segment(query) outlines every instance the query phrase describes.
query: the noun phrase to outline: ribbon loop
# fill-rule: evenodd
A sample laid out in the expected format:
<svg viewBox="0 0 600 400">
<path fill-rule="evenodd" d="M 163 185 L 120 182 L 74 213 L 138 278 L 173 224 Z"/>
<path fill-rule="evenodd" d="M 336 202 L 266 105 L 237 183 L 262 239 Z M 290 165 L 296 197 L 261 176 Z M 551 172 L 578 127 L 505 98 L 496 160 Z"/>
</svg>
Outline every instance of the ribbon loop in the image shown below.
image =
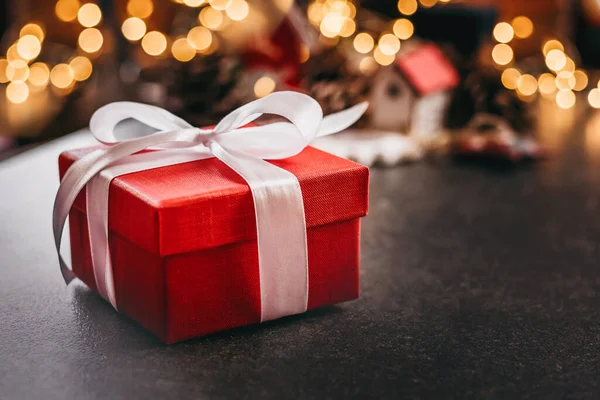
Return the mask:
<svg viewBox="0 0 600 400">
<path fill-rule="evenodd" d="M 211 130 L 196 129 L 182 119 L 160 108 L 150 105 L 128 102 L 113 103 L 100 108 L 92 117 L 89 128 L 98 141 L 109 146 L 91 153 L 74 163 L 64 176 L 56 196 L 53 213 L 53 231 L 62 274 L 67 283 L 75 277 L 59 254 L 64 224 L 75 199 L 81 190 L 87 185 L 87 214 L 93 269 L 99 293 L 117 309 L 108 239 L 108 197 L 110 181 L 119 175 L 212 157 L 217 157 L 241 176 L 250 187 L 255 207 L 261 293 L 261 321 L 306 311 L 308 296 L 308 268 L 306 232 L 302 194 L 297 178 L 291 173 L 263 160 L 285 158 L 299 153 L 316 137 L 341 131 L 354 123 L 366 111 L 366 102 L 324 118 L 319 104 L 309 96 L 294 92 L 277 92 L 238 108 L 229 114 Z M 116 138 L 115 129 L 118 123 L 131 117 L 159 131 L 137 138 L 124 140 Z M 240 128 L 263 114 L 278 115 L 290 121 L 249 128 Z M 151 153 L 135 154 L 145 149 L 158 150 Z"/>
</svg>

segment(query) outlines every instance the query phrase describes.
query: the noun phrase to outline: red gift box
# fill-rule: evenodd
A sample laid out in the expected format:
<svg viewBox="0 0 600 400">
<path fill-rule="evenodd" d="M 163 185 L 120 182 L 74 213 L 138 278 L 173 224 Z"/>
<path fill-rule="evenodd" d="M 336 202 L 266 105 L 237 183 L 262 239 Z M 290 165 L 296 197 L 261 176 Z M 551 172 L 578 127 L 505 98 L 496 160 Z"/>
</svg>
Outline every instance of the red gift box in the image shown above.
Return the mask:
<svg viewBox="0 0 600 400">
<path fill-rule="evenodd" d="M 164 342 L 170 343 L 261 321 L 261 313 L 256 223 L 252 196 L 249 187 L 241 177 L 216 158 L 206 159 L 118 176 L 111 183 L 109 197 L 109 241 L 118 309 L 154 333 Z M 360 217 L 366 215 L 368 204 L 368 168 L 310 147 L 293 157 L 270 162 L 293 173 L 299 180 L 305 207 L 308 251 L 308 309 L 355 299 L 359 294 L 359 237 Z M 73 272 L 90 288 L 97 291 L 92 264 L 86 215 L 85 189 L 77 197 L 70 214 L 70 234 Z M 92 150 L 81 149 L 62 153 L 59 159 L 61 179 L 72 163 Z"/>
</svg>

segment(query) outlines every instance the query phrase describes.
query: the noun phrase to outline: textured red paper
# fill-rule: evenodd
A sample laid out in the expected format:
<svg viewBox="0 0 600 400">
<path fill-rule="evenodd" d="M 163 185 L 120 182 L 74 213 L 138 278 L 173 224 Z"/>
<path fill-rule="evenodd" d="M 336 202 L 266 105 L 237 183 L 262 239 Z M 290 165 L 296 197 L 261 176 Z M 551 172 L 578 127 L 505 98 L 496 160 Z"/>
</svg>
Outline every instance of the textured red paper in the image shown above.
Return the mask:
<svg viewBox="0 0 600 400">
<path fill-rule="evenodd" d="M 118 308 L 168 343 L 260 321 L 260 302 L 255 220 L 250 190 L 241 178 L 217 159 L 209 159 L 120 176 L 114 179 L 110 188 L 109 216 L 110 244 L 114 272 Z M 358 298 L 359 234 L 359 218 L 366 214 L 368 199 L 368 168 L 312 148 L 308 148 L 296 157 L 272 162 L 298 176 L 302 191 L 308 228 L 309 288 L 309 309 Z M 75 274 L 91 288 L 95 290 L 85 214 L 85 190 L 78 198 L 70 214 L 72 261 Z M 62 154 L 59 161 L 61 177 L 75 160 L 91 150 L 83 149 Z"/>
</svg>

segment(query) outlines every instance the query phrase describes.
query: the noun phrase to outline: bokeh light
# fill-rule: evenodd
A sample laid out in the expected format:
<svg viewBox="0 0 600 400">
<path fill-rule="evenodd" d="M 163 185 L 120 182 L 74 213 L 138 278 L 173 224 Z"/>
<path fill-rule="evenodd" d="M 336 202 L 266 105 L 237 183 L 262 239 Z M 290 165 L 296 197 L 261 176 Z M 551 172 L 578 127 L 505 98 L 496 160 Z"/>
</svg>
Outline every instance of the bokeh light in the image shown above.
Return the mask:
<svg viewBox="0 0 600 400">
<path fill-rule="evenodd" d="M 100 9 L 97 4 L 91 3 L 84 4 L 79 10 L 77 18 L 80 24 L 85 27 L 93 27 L 99 24 L 102 18 L 102 14 Z"/>
<path fill-rule="evenodd" d="M 393 26 L 393 32 L 398 38 L 402 40 L 406 40 L 410 38 L 414 33 L 414 26 L 410 20 L 403 18 L 396 20 Z"/>
<path fill-rule="evenodd" d="M 519 93 L 525 96 L 530 96 L 537 92 L 537 82 L 536 78 L 528 74 L 523 74 L 518 80 L 517 85 L 517 89 Z"/>
<path fill-rule="evenodd" d="M 160 32 L 156 31 L 151 31 L 146 34 L 142 40 L 141 44 L 144 51 L 148 54 L 153 56 L 157 56 L 162 54 L 166 50 L 167 46 L 167 41 L 165 35 Z"/>
<path fill-rule="evenodd" d="M 42 88 L 46 87 L 49 81 L 50 70 L 46 64 L 41 62 L 31 65 L 30 70 L 28 81 L 33 85 Z"/>
<path fill-rule="evenodd" d="M 514 32 L 513 27 L 509 24 L 505 22 L 501 22 L 495 26 L 493 31 L 493 35 L 496 40 L 501 43 L 507 43 L 512 40 L 514 36 Z"/>
<path fill-rule="evenodd" d="M 8 60 L 4 59 L 0 59 L 0 83 L 6 83 L 10 81 L 10 80 L 7 75 L 7 69 L 9 65 L 9 64 Z"/>
<path fill-rule="evenodd" d="M 229 7 L 232 1 L 233 0 L 209 0 L 210 6 L 217 10 L 224 10 L 228 7 Z"/>
<path fill-rule="evenodd" d="M 78 40 L 79 47 L 84 51 L 88 53 L 94 53 L 100 50 L 103 44 L 104 39 L 102 33 L 98 29 L 94 28 L 87 28 L 80 33 Z"/>
<path fill-rule="evenodd" d="M 540 93 L 544 95 L 548 95 L 554 93 L 557 89 L 554 75 L 548 73 L 544 73 L 539 77 L 538 81 L 538 85 Z"/>
<path fill-rule="evenodd" d="M 339 34 L 342 37 L 349 37 L 353 35 L 356 30 L 356 24 L 353 20 L 349 18 L 345 18 L 345 20 L 342 29 Z"/>
<path fill-rule="evenodd" d="M 550 51 L 553 50 L 559 50 L 564 53 L 564 47 L 561 42 L 555 39 L 551 39 L 544 43 L 542 50 L 544 56 L 547 56 Z"/>
<path fill-rule="evenodd" d="M 366 56 L 361 60 L 359 64 L 359 68 L 360 72 L 364 74 L 369 75 L 373 73 L 377 70 L 377 64 L 373 57 L 370 56 Z"/>
<path fill-rule="evenodd" d="M 130 17 L 124 21 L 122 25 L 121 30 L 125 38 L 131 41 L 137 41 L 143 38 L 147 30 L 145 22 L 141 19 L 137 17 Z"/>
<path fill-rule="evenodd" d="M 499 65 L 506 65 L 510 63 L 513 59 L 514 54 L 512 48 L 506 44 L 502 43 L 495 45 L 492 51 L 492 57 L 495 63 Z"/>
<path fill-rule="evenodd" d="M 384 67 L 393 63 L 396 57 L 395 55 L 388 55 L 383 53 L 379 47 L 376 47 L 374 51 L 373 56 L 376 62 Z"/>
<path fill-rule="evenodd" d="M 331 38 L 338 36 L 343 28 L 346 18 L 338 14 L 334 13 L 328 13 L 323 19 L 320 25 L 320 30 L 322 34 L 326 37 Z"/>
<path fill-rule="evenodd" d="M 189 43 L 194 49 L 199 51 L 203 51 L 209 48 L 213 40 L 211 32 L 207 29 L 203 27 L 195 27 L 188 32 L 187 39 Z"/>
<path fill-rule="evenodd" d="M 181 62 L 187 62 L 193 59 L 196 53 L 196 49 L 191 46 L 187 38 L 179 38 L 172 43 L 171 50 L 172 54 L 175 59 Z"/>
<path fill-rule="evenodd" d="M 6 90 L 6 96 L 9 101 L 13 103 L 18 104 L 25 102 L 29 96 L 29 89 L 26 83 L 22 82 L 12 82 L 7 85 Z"/>
<path fill-rule="evenodd" d="M 24 59 L 29 60 L 36 58 L 39 54 L 41 50 L 41 44 L 39 40 L 36 36 L 32 35 L 24 35 L 18 40 L 17 45 L 17 51 L 20 57 Z"/>
<path fill-rule="evenodd" d="M 228 17 L 235 21 L 240 21 L 244 19 L 248 16 L 249 12 L 249 7 L 248 3 L 244 0 L 232 0 L 228 7 L 225 10 Z"/>
<path fill-rule="evenodd" d="M 373 37 L 369 34 L 363 32 L 356 35 L 353 42 L 355 50 L 360 53 L 364 54 L 369 53 L 373 49 L 374 45 L 374 41 Z"/>
<path fill-rule="evenodd" d="M 384 34 L 379 40 L 378 47 L 383 54 L 391 56 L 395 55 L 400 49 L 400 41 L 395 35 L 391 34 Z"/>
<path fill-rule="evenodd" d="M 79 0 L 59 0 L 55 6 L 55 13 L 58 18 L 62 21 L 68 22 L 73 21 L 77 18 L 78 13 L 80 6 Z"/>
<path fill-rule="evenodd" d="M 190 7 L 198 7 L 202 5 L 207 1 L 205 0 L 181 0 L 183 1 L 178 1 Z"/>
<path fill-rule="evenodd" d="M 254 86 L 254 92 L 257 98 L 261 98 L 273 92 L 276 86 L 275 81 L 269 77 L 266 76 L 259 78 L 256 82 Z"/>
<path fill-rule="evenodd" d="M 569 91 L 575 88 L 576 83 L 576 79 L 573 73 L 566 71 L 562 71 L 557 74 L 555 82 L 558 89 L 563 90 Z"/>
<path fill-rule="evenodd" d="M 588 76 L 587 75 L 584 71 L 580 70 L 576 70 L 573 74 L 574 77 L 576 82 L 574 87 L 572 88 L 576 91 L 580 91 L 585 90 L 589 82 Z"/>
<path fill-rule="evenodd" d="M 432 7 L 436 4 L 438 0 L 419 0 L 420 4 L 424 7 L 426 8 L 430 8 Z"/>
<path fill-rule="evenodd" d="M 567 58 L 563 51 L 556 49 L 551 49 L 547 54 L 545 60 L 547 65 L 550 70 L 556 71 L 560 70 L 566 66 L 567 62 Z"/>
<path fill-rule="evenodd" d="M 69 65 L 73 72 L 73 76 L 76 81 L 85 81 L 92 75 L 93 67 L 91 61 L 87 57 L 83 56 L 77 56 L 70 61 Z"/>
<path fill-rule="evenodd" d="M 44 31 L 41 26 L 35 23 L 29 23 L 22 27 L 20 31 L 19 36 L 22 37 L 26 35 L 32 35 L 36 37 L 40 42 L 43 42 L 45 35 Z"/>
<path fill-rule="evenodd" d="M 600 91 L 598 88 L 594 88 L 589 92 L 588 97 L 588 101 L 590 105 L 594 108 L 599 109 L 600 107 Z"/>
<path fill-rule="evenodd" d="M 417 1 L 415 0 L 399 0 L 397 4 L 397 7 L 400 12 L 401 13 L 408 16 L 413 14 L 417 11 L 418 7 Z"/>
<path fill-rule="evenodd" d="M 154 9 L 154 5 L 152 0 L 129 0 L 127 4 L 127 11 L 130 16 L 137 17 L 143 19 L 148 18 L 153 13 Z"/>
<path fill-rule="evenodd" d="M 24 82 L 29 78 L 30 70 L 28 64 L 23 60 L 16 60 L 8 64 L 6 71 L 6 75 L 9 80 L 13 82 Z"/>
<path fill-rule="evenodd" d="M 576 99 L 576 98 L 575 94 L 571 91 L 567 91 L 559 90 L 556 94 L 556 103 L 560 108 L 567 109 L 571 108 L 575 105 Z"/>
<path fill-rule="evenodd" d="M 534 28 L 532 21 L 528 17 L 524 16 L 518 16 L 513 19 L 511 24 L 514 31 L 514 35 L 519 38 L 523 39 L 527 38 L 533 34 Z"/>
<path fill-rule="evenodd" d="M 503 85 L 507 88 L 512 90 L 517 88 L 517 85 L 518 81 L 521 76 L 521 74 L 517 69 L 513 68 L 506 68 L 508 69 L 504 70 L 501 76 L 501 80 Z"/>
<path fill-rule="evenodd" d="M 198 18 L 201 24 L 206 27 L 212 30 L 217 30 L 221 28 L 223 24 L 224 20 L 222 12 L 211 7 L 206 7 L 200 11 Z"/>
<path fill-rule="evenodd" d="M 74 82 L 74 75 L 73 71 L 69 65 L 62 63 L 52 68 L 50 75 L 50 80 L 52 84 L 56 87 L 60 89 L 64 89 L 70 87 Z"/>
</svg>

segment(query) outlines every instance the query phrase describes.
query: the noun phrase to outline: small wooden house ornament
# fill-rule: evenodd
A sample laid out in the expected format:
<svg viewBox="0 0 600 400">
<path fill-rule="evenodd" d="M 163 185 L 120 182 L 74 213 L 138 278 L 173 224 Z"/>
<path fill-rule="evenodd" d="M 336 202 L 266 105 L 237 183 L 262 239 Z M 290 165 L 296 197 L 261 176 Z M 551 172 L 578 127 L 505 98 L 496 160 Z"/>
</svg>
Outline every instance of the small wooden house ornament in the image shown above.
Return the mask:
<svg viewBox="0 0 600 400">
<path fill-rule="evenodd" d="M 381 69 L 375 78 L 372 90 L 370 94 L 370 124 L 372 128 L 388 131 L 395 131 L 409 134 L 417 139 L 425 141 L 431 140 L 442 127 L 444 115 L 450 101 L 450 93 L 459 83 L 460 78 L 456 69 L 435 44 L 424 44 L 408 52 L 398 56 L 394 63 Z"/>
</svg>

